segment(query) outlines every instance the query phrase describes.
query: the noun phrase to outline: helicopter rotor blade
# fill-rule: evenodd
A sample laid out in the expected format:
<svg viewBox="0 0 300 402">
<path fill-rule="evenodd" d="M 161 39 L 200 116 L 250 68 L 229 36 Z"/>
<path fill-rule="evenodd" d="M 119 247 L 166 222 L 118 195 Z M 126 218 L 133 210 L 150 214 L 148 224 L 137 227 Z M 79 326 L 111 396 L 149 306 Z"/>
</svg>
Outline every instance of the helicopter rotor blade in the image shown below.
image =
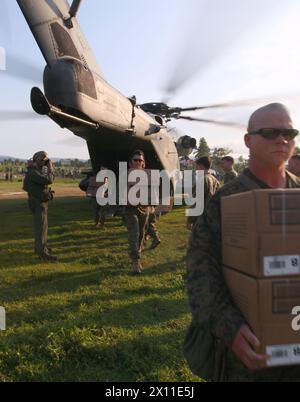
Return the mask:
<svg viewBox="0 0 300 402">
<path fill-rule="evenodd" d="M 42 83 L 43 74 L 40 68 L 30 63 L 19 58 L 8 52 L 6 55 L 6 69 L 0 72 L 0 76 L 8 75 L 22 80 L 34 82 L 38 83 Z"/>
<path fill-rule="evenodd" d="M 0 23 L 0 45 L 3 46 L 5 63 L 1 62 L 0 76 L 10 76 L 27 81 L 42 83 L 43 74 L 42 70 L 38 66 L 33 63 L 28 62 L 14 55 L 10 50 L 12 45 L 11 44 L 12 40 L 11 29 L 12 24 L 10 16 L 8 4 L 8 0 L 2 0 L 1 4 Z M 2 69 L 2 64 L 4 64 L 4 69 Z"/>
<path fill-rule="evenodd" d="M 183 108 L 179 108 L 180 112 L 195 111 L 211 109 L 224 108 L 236 107 L 249 106 L 256 105 L 262 103 L 269 103 L 273 102 L 282 101 L 283 99 L 293 101 L 299 101 L 300 99 L 300 95 L 286 95 L 288 96 L 283 96 L 267 97 L 252 99 L 221 103 L 217 104 L 202 106 L 191 107 Z"/>
<path fill-rule="evenodd" d="M 32 111 L 2 111 L 4 110 L 0 111 L 0 121 L 15 121 L 26 120 L 39 119 L 43 117 L 43 116 L 37 114 Z"/>
<path fill-rule="evenodd" d="M 264 0 L 264 2 L 257 0 L 252 0 L 248 2 L 242 2 L 238 0 L 227 0 L 223 2 L 205 0 L 207 1 L 195 2 L 193 13 L 194 17 L 186 23 L 185 36 L 185 40 L 179 43 L 180 50 L 177 57 L 172 61 L 174 66 L 168 75 L 169 79 L 163 88 L 168 96 L 172 96 L 198 73 L 204 70 L 215 62 L 219 58 L 223 56 L 227 50 L 233 47 L 250 29 L 254 29 L 256 24 L 260 24 L 264 16 L 271 11 L 274 12 L 280 7 L 284 7 L 281 1 L 277 0 Z M 255 24 L 249 24 L 249 18 L 255 15 Z M 259 8 L 260 12 L 256 12 Z"/>
<path fill-rule="evenodd" d="M 180 116 L 176 119 L 188 120 L 187 121 L 199 122 L 204 123 L 211 124 L 238 129 L 244 129 L 244 130 L 248 127 L 245 125 L 240 123 L 230 122 L 219 121 L 215 120 L 198 118 L 189 116 Z"/>
<path fill-rule="evenodd" d="M 9 43 L 11 40 L 11 26 L 9 12 L 8 7 L 6 3 L 6 1 L 2 1 L 1 4 L 0 24 L 0 29 L 1 39 L 6 38 Z"/>
<path fill-rule="evenodd" d="M 42 82 L 42 72 L 40 68 L 15 56 L 7 49 L 3 48 L 2 56 L 4 56 L 4 61 L 1 66 L 4 70 L 0 69 L 0 77 L 11 76 L 22 80 L 40 83 Z M 42 117 L 32 111 L 16 110 L 0 110 L 0 121 L 3 122 L 17 121 L 38 119 Z M 7 6 L 4 0 L 2 6 L 3 7 L 2 12 L 0 15 L 0 33 L 6 38 L 6 42 L 10 45 L 11 39 L 10 20 Z"/>
</svg>

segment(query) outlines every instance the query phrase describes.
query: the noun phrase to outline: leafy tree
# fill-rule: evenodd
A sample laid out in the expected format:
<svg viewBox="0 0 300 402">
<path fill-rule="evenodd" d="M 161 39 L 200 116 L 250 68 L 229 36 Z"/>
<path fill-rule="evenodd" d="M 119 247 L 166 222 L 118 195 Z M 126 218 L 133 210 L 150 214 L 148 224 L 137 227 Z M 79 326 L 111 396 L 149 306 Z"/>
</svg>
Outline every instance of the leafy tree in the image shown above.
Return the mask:
<svg viewBox="0 0 300 402">
<path fill-rule="evenodd" d="M 235 165 L 235 170 L 239 173 L 240 173 L 245 169 L 248 167 L 248 160 L 244 159 L 243 155 L 242 157 L 241 155 L 238 159 L 237 163 Z"/>
<path fill-rule="evenodd" d="M 197 150 L 196 157 L 197 158 L 204 156 L 210 156 L 211 152 L 211 150 L 205 138 L 201 138 L 199 144 L 199 146 Z"/>
</svg>

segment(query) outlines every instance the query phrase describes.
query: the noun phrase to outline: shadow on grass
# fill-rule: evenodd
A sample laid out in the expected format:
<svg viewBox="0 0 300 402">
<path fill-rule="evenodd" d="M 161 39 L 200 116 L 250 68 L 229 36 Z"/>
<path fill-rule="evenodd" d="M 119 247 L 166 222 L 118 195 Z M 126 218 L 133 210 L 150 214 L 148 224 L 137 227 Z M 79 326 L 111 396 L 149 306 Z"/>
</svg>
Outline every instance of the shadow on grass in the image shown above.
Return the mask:
<svg viewBox="0 0 300 402">
<path fill-rule="evenodd" d="M 0 380 L 31 381 L 159 381 L 161 372 L 172 373 L 165 380 L 183 381 L 187 379 L 182 372 L 181 346 L 184 334 L 182 327 L 188 309 L 183 287 L 181 254 L 172 254 L 169 262 L 159 262 L 164 253 L 150 254 L 142 277 L 133 277 L 127 255 L 127 236 L 125 228 L 119 228 L 113 233 L 114 222 L 108 222 L 108 232 L 92 231 L 85 220 L 91 222 L 93 214 L 85 200 L 58 199 L 50 208 L 50 242 L 60 258 L 60 264 L 42 264 L 33 256 L 29 255 L 32 232 L 27 226 L 32 224 L 32 219 L 25 203 L 18 204 L 7 206 L 7 214 L 4 218 L 5 234 L 0 236 L 11 249 L 1 260 L 0 269 L 15 268 L 8 277 L 2 272 L 0 304 L 7 307 L 7 333 L 0 335 Z M 25 205 L 26 212 L 21 211 Z M 111 248 L 115 242 L 116 248 Z"/>
<path fill-rule="evenodd" d="M 162 373 L 165 373 L 164 381 L 188 381 L 189 377 L 184 368 L 185 363 L 182 352 L 182 344 L 185 333 L 185 328 L 178 328 L 172 331 L 165 330 L 155 336 L 148 334 L 143 331 L 136 331 L 132 339 L 122 339 L 108 329 L 96 330 L 90 329 L 91 336 L 89 341 L 85 340 L 86 332 L 70 328 L 52 333 L 45 338 L 40 338 L 42 344 L 33 344 L 27 351 L 20 346 L 5 359 L 0 362 L 0 378 L 12 381 L 63 381 L 140 382 L 161 381 Z M 6 352 L 2 349 L 0 356 Z"/>
<path fill-rule="evenodd" d="M 64 272 L 53 272 L 43 274 L 40 270 L 37 274 L 33 273 L 31 279 L 19 280 L 14 286 L 1 286 L 1 303 L 5 305 L 11 302 L 18 302 L 25 301 L 34 297 L 57 296 L 61 293 L 74 293 L 80 289 L 89 286 L 100 286 L 102 282 L 108 280 L 113 277 L 127 279 L 138 285 L 143 284 L 144 278 L 154 275 L 170 272 L 175 272 L 173 267 L 177 265 L 173 262 L 162 264 L 151 269 L 147 269 L 141 277 L 137 277 L 132 274 L 130 267 L 126 260 L 122 261 L 116 260 L 119 264 L 112 267 L 111 261 L 112 257 L 107 257 L 97 262 L 97 265 L 92 268 L 84 268 L 80 271 Z M 140 289 L 134 291 L 135 295 L 145 296 L 155 292 L 155 287 L 147 286 L 142 285 Z M 129 298 L 129 293 L 133 293 L 132 289 L 124 289 L 124 299 Z"/>
<path fill-rule="evenodd" d="M 58 328 L 68 328 L 71 326 L 75 326 L 83 328 L 88 327 L 94 327 L 98 328 L 109 327 L 116 328 L 122 332 L 134 330 L 152 326 L 160 326 L 167 322 L 176 320 L 187 313 L 187 304 L 181 299 L 171 299 L 172 295 L 178 290 L 174 288 L 165 293 L 162 301 L 161 295 L 155 295 L 155 289 L 153 289 L 153 297 L 146 300 L 141 297 L 141 301 L 136 301 L 137 297 L 129 297 L 123 293 L 118 293 L 113 296 L 108 294 L 104 295 L 97 294 L 81 297 L 76 297 L 72 300 L 63 302 L 64 307 L 51 302 L 43 304 L 35 303 L 33 311 L 28 312 L 24 311 L 20 312 L 8 311 L 7 329 L 17 329 L 25 324 L 33 326 L 39 331 L 54 331 Z M 26 331 L 26 337 L 34 335 L 36 329 Z M 75 318 L 70 319 L 71 316 Z"/>
<path fill-rule="evenodd" d="M 7 327 L 9 331 L 7 342 L 0 335 L 0 378 L 5 373 L 7 380 L 22 381 L 83 381 L 87 380 L 110 381 L 159 381 L 159 372 L 171 365 L 170 358 L 176 356 L 181 359 L 181 344 L 183 340 L 183 332 L 177 332 L 182 326 L 181 317 L 187 313 L 188 308 L 183 298 L 174 298 L 174 294 L 179 291 L 176 284 L 167 288 L 143 287 L 129 294 L 128 289 L 114 294 L 103 294 L 95 288 L 93 295 L 72 295 L 71 301 L 63 300 L 63 307 L 50 299 L 43 304 L 34 303 L 31 307 L 31 311 L 8 311 Z M 94 272 L 71 278 L 82 286 L 97 284 L 98 280 Z M 149 335 L 149 328 L 155 328 L 155 335 Z M 181 364 L 175 361 L 172 367 L 178 363 L 178 370 Z M 18 331 L 18 327 L 25 328 L 22 332 Z M 70 290 L 66 282 L 66 291 Z M 166 331 L 169 335 L 160 335 Z M 142 300 L 136 301 L 140 295 Z M 38 369 L 34 371 L 35 363 Z M 151 298 L 146 298 L 150 294 Z"/>
</svg>

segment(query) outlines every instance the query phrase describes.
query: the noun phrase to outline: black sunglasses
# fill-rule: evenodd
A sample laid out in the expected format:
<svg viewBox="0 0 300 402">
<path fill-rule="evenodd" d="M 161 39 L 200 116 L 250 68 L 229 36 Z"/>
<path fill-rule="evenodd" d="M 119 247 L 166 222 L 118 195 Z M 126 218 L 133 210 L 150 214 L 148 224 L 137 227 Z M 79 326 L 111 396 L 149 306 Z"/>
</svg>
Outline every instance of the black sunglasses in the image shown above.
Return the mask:
<svg viewBox="0 0 300 402">
<path fill-rule="evenodd" d="M 282 136 L 285 140 L 290 141 L 291 141 L 296 138 L 297 135 L 298 137 L 299 131 L 295 129 L 287 129 L 267 128 L 261 128 L 261 129 L 247 133 L 250 135 L 259 135 L 266 139 L 272 139 L 272 140 L 276 139 L 280 136 Z"/>
</svg>

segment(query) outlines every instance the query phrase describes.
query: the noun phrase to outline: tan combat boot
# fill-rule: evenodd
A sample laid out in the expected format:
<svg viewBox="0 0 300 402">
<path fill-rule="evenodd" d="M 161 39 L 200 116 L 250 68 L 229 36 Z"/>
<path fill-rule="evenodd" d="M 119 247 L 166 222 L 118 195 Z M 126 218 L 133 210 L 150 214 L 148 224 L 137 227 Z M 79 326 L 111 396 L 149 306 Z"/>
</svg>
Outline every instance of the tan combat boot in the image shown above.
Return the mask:
<svg viewBox="0 0 300 402">
<path fill-rule="evenodd" d="M 159 237 L 158 237 L 154 239 L 150 247 L 149 246 L 149 250 L 153 250 L 158 247 L 161 243 L 161 241 Z"/>
</svg>

